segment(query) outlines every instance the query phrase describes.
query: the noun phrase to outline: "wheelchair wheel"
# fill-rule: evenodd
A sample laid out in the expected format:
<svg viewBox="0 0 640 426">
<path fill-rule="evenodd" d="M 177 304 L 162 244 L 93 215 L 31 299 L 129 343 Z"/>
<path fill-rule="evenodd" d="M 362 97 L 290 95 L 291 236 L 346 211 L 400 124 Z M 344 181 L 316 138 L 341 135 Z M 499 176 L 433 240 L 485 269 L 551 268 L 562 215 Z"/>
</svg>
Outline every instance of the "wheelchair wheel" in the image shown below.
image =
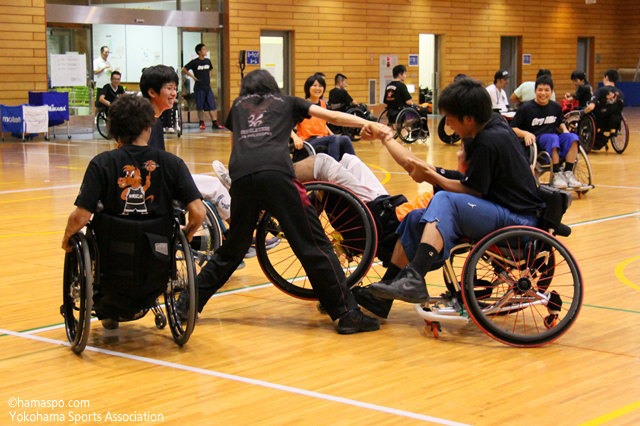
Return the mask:
<svg viewBox="0 0 640 426">
<path fill-rule="evenodd" d="M 182 107 L 180 101 L 177 106 L 176 112 L 175 129 L 175 130 L 179 139 L 182 135 L 182 125 L 183 127 L 182 118 Z"/>
<path fill-rule="evenodd" d="M 625 151 L 628 145 L 629 139 L 629 132 L 628 125 L 625 118 L 622 117 L 620 128 L 616 136 L 611 137 L 611 144 L 613 148 L 616 153 L 621 154 Z"/>
<path fill-rule="evenodd" d="M 591 115 L 586 115 L 579 121 L 577 134 L 579 135 L 580 144 L 588 154 L 592 149 L 595 141 L 596 135 L 596 128 L 594 120 Z"/>
<path fill-rule="evenodd" d="M 205 218 L 201 226 L 196 232 L 190 244 L 192 253 L 197 266 L 202 266 L 206 261 L 210 260 L 214 252 L 221 246 L 223 237 L 222 221 L 218 214 L 215 206 L 209 201 L 204 202 L 206 213 Z"/>
<path fill-rule="evenodd" d="M 346 127 L 342 127 L 342 134 L 350 137 L 351 140 L 355 141 L 360 140 L 360 134 L 361 130 L 360 128 Z M 366 120 L 368 119 L 364 111 L 358 107 L 352 107 L 345 112 L 348 114 L 350 114 Z"/>
<path fill-rule="evenodd" d="M 471 318 L 489 336 L 503 343 L 518 347 L 536 347 L 552 342 L 564 334 L 573 325 L 581 308 L 583 297 L 583 282 L 577 263 L 565 246 L 549 234 L 539 229 L 530 227 L 508 227 L 493 232 L 474 246 L 465 263 L 463 274 L 463 300 Z M 481 279 L 488 292 L 479 292 L 477 284 Z"/>
<path fill-rule="evenodd" d="M 593 188 L 593 174 L 591 164 L 585 149 L 580 145 L 578 145 L 578 152 L 574 166 L 573 171 L 575 176 L 577 180 L 583 184 L 587 188 Z M 588 191 L 588 189 L 578 191 L 582 194 L 586 194 Z"/>
<path fill-rule="evenodd" d="M 396 119 L 396 130 L 398 135 L 403 142 L 410 144 L 415 142 L 422 136 L 422 126 L 421 117 L 415 109 L 411 108 L 405 108 L 399 112 Z"/>
<path fill-rule="evenodd" d="M 310 202 L 315 207 L 322 225 L 345 272 L 347 285 L 351 288 L 361 282 L 367 274 L 375 257 L 377 244 L 377 234 L 374 219 L 365 204 L 347 189 L 328 182 L 312 182 L 305 185 Z M 276 218 L 265 212 L 258 225 L 256 235 L 257 258 L 268 279 L 279 289 L 292 296 L 308 300 L 315 300 L 316 296 L 301 263 L 293 251 Z M 267 251 L 264 241 L 272 236 L 283 238 L 277 248 Z"/>
<path fill-rule="evenodd" d="M 187 343 L 194 329 L 197 318 L 197 289 L 195 285 L 195 269 L 192 255 L 190 247 L 186 237 L 183 231 L 179 230 L 173 249 L 174 256 L 170 281 L 165 296 L 165 307 L 170 327 L 173 337 L 177 344 L 181 346 Z M 185 323 L 181 320 L 176 309 L 176 304 L 181 292 L 187 290 L 189 293 L 189 299 L 187 319 Z"/>
<path fill-rule="evenodd" d="M 96 117 L 96 126 L 99 133 L 104 139 L 108 139 L 107 123 L 107 119 L 106 115 L 104 111 L 99 111 Z"/>
<path fill-rule="evenodd" d="M 71 252 L 66 253 L 64 267 L 63 292 L 63 304 L 60 310 L 64 318 L 67 337 L 74 353 L 79 354 L 85 349 L 89 337 L 93 299 L 93 284 L 92 263 L 88 241 L 82 233 L 78 233 L 70 239 Z"/>
<path fill-rule="evenodd" d="M 447 117 L 443 116 L 440 121 L 438 127 L 438 135 L 441 141 L 447 144 L 452 144 L 460 140 L 460 136 L 450 128 L 446 124 L 446 118 Z"/>
<path fill-rule="evenodd" d="M 381 124 L 391 125 L 390 124 L 388 118 L 388 110 L 386 107 L 380 114 L 377 119 L 377 122 Z"/>
</svg>

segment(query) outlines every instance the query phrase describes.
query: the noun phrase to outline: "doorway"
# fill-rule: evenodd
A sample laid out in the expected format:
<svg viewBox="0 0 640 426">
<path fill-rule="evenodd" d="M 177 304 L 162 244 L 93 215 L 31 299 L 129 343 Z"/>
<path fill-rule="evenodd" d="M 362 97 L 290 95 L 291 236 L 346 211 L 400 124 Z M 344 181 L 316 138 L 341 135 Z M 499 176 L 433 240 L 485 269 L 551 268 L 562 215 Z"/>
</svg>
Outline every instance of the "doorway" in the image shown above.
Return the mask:
<svg viewBox="0 0 640 426">
<path fill-rule="evenodd" d="M 593 66 L 593 50 L 594 44 L 593 37 L 579 37 L 577 40 L 577 57 L 576 70 L 584 72 L 586 74 L 587 80 L 592 81 L 594 64 Z"/>
<path fill-rule="evenodd" d="M 520 36 L 502 36 L 501 39 L 500 62 L 500 69 L 506 69 L 511 77 L 507 85 L 504 90 L 505 90 L 508 97 L 516 89 L 521 78 L 519 63 L 521 38 Z"/>
<path fill-rule="evenodd" d="M 291 70 L 291 59 L 290 32 L 286 31 L 270 31 L 262 30 L 260 40 L 260 55 L 261 69 L 267 70 L 275 79 L 282 93 L 286 95 L 292 95 Z"/>
<path fill-rule="evenodd" d="M 437 107 L 438 95 L 440 90 L 439 67 L 439 54 L 440 36 L 435 34 L 419 34 L 419 80 L 418 78 L 419 89 L 418 94 L 420 103 L 429 102 L 428 97 L 428 93 L 430 93 L 433 113 L 437 113 Z"/>
</svg>

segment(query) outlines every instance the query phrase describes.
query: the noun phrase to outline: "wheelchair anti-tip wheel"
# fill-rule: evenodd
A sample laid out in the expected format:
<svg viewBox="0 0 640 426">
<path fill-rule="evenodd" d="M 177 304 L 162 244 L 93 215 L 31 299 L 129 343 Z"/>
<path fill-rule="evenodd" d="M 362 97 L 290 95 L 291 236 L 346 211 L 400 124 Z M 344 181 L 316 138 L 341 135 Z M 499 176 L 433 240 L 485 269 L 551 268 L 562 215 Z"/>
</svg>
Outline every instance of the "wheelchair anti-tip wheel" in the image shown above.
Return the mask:
<svg viewBox="0 0 640 426">
<path fill-rule="evenodd" d="M 549 234 L 539 229 L 530 227 L 508 227 L 493 232 L 475 245 L 466 260 L 463 271 L 463 300 L 471 319 L 489 336 L 503 343 L 518 347 L 536 347 L 554 341 L 568 331 L 575 321 L 581 308 L 583 297 L 583 282 L 577 263 L 565 246 Z"/>
<path fill-rule="evenodd" d="M 107 123 L 107 119 L 106 114 L 104 111 L 100 111 L 96 116 L 96 126 L 99 133 L 104 139 L 108 139 Z"/>
<path fill-rule="evenodd" d="M 447 144 L 452 144 L 460 140 L 460 136 L 454 131 L 446 125 L 446 118 L 447 117 L 443 116 L 440 121 L 438 127 L 438 135 L 441 141 Z"/>
<path fill-rule="evenodd" d="M 63 304 L 60 309 L 64 319 L 66 332 L 68 340 L 74 353 L 79 354 L 85 349 L 89 338 L 93 298 L 93 280 L 91 256 L 88 241 L 82 233 L 78 233 L 70 238 L 71 252 L 67 252 L 65 256 L 63 286 Z"/>
<path fill-rule="evenodd" d="M 173 254 L 173 263 L 168 288 L 164 295 L 166 312 L 169 324 L 173 337 L 177 344 L 181 346 L 187 343 L 194 329 L 197 318 L 197 289 L 195 285 L 195 268 L 192 253 L 187 238 L 181 229 L 174 241 Z M 186 322 L 181 320 L 176 308 L 176 304 L 180 293 L 186 290 L 189 292 L 188 309 Z"/>
<path fill-rule="evenodd" d="M 322 226 L 345 272 L 347 285 L 351 288 L 361 282 L 369 270 L 375 257 L 377 245 L 377 234 L 374 220 L 365 204 L 348 190 L 338 185 L 326 182 L 311 182 L 305 184 L 308 196 L 317 213 Z M 257 258 L 268 279 L 282 291 L 292 296 L 308 300 L 317 299 L 300 261 L 293 251 L 277 219 L 265 212 L 258 225 L 256 233 Z M 282 239 L 278 246 L 270 250 L 266 249 L 265 240 L 274 236 Z"/>
</svg>

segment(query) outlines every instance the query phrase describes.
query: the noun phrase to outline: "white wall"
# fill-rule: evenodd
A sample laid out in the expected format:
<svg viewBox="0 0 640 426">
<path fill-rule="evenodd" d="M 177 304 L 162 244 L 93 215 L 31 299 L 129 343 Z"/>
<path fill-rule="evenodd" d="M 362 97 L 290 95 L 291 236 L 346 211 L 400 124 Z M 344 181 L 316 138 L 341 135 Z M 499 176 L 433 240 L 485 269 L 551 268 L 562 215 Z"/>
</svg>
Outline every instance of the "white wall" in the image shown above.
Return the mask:
<svg viewBox="0 0 640 426">
<path fill-rule="evenodd" d="M 427 87 L 432 90 L 434 89 L 433 81 L 433 77 L 435 62 L 434 60 L 435 56 L 435 35 L 431 34 L 419 34 L 419 83 L 420 87 Z"/>
</svg>

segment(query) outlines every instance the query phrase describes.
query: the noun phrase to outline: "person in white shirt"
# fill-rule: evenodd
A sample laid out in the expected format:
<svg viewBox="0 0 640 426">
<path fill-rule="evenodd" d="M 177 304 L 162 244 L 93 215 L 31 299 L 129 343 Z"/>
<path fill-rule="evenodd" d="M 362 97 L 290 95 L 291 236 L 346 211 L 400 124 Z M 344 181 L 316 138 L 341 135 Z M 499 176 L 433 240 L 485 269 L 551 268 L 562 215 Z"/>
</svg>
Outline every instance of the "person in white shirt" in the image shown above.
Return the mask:
<svg viewBox="0 0 640 426">
<path fill-rule="evenodd" d="M 502 112 L 507 112 L 509 107 L 509 99 L 504 89 L 507 85 L 509 81 L 509 72 L 506 70 L 500 70 L 496 72 L 494 79 L 494 83 L 486 88 L 491 98 L 492 103 L 492 107 L 494 110 L 498 109 Z"/>
<path fill-rule="evenodd" d="M 111 71 L 111 64 L 107 60 L 108 56 L 110 52 L 108 46 L 102 46 L 100 50 L 100 56 L 94 60 L 93 65 L 94 80 L 96 84 L 96 87 L 101 88 L 110 83 Z"/>
</svg>

